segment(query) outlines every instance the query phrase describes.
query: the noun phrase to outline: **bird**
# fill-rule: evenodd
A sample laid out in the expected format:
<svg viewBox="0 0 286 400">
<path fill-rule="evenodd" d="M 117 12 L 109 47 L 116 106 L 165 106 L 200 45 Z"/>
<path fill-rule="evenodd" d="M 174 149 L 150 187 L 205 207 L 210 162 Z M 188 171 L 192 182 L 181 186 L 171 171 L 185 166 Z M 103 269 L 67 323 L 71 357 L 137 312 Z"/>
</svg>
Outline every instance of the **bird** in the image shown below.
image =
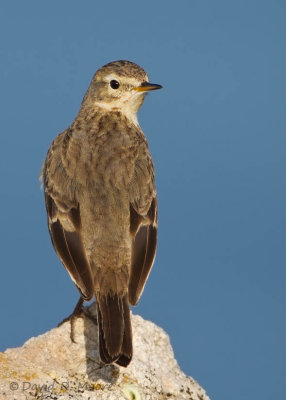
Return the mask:
<svg viewBox="0 0 286 400">
<path fill-rule="evenodd" d="M 80 293 L 80 299 L 75 309 L 74 314 L 81 308 L 84 301 L 89 301 L 95 298 L 96 303 L 100 359 L 103 364 L 116 364 L 126 368 L 132 359 L 133 351 L 130 306 L 138 303 L 154 261 L 157 244 L 157 196 L 153 163 L 146 138 L 138 122 L 137 113 L 144 100 L 146 93 L 163 87 L 159 85 L 150 83 L 146 72 L 138 65 L 130 61 L 120 60 L 107 63 L 96 72 L 83 99 L 78 113 L 72 124 L 55 138 L 50 147 L 43 165 L 41 175 L 43 184 L 49 231 L 53 245 L 57 254 Z"/>
</svg>

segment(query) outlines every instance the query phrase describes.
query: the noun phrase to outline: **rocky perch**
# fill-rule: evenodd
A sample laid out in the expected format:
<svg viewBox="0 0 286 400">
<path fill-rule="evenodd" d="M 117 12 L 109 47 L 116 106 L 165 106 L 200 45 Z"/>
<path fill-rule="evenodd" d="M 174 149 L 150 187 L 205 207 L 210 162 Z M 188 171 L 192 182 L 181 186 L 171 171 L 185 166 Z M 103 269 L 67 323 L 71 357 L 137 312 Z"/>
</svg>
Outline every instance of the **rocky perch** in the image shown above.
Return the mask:
<svg viewBox="0 0 286 400">
<path fill-rule="evenodd" d="M 143 320 L 140 316 L 132 315 L 134 346 L 134 353 L 133 360 L 127 368 L 120 367 L 116 365 L 103 365 L 99 360 L 97 330 L 90 319 L 83 315 L 75 321 L 76 343 L 72 343 L 70 339 L 70 323 L 67 322 L 52 330 L 35 338 L 31 338 L 20 348 L 7 349 L 4 353 L 0 353 L 0 399 L 27 400 L 33 399 L 70 400 L 90 400 L 94 399 L 115 400 L 157 400 L 161 399 L 192 400 L 209 400 L 209 398 L 197 382 L 183 373 L 176 362 L 168 336 L 163 330 L 151 322 Z M 94 315 L 95 309 L 94 303 L 87 310 Z"/>
</svg>

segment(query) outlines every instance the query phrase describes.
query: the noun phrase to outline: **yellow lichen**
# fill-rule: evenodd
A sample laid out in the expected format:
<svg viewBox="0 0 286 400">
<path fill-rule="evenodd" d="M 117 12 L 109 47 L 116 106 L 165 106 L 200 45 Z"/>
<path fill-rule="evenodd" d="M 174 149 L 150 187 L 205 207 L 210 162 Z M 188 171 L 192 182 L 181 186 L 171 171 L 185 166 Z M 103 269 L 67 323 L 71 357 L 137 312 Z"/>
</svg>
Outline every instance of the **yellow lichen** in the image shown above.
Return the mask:
<svg viewBox="0 0 286 400">
<path fill-rule="evenodd" d="M 126 374 L 123 375 L 122 383 L 124 384 L 127 383 L 125 384 L 130 384 L 134 383 L 138 384 L 138 380 L 130 377 Z"/>
<path fill-rule="evenodd" d="M 31 379 L 35 379 L 37 376 L 37 374 L 35 373 L 34 373 L 27 375 L 27 374 L 23 376 L 26 380 L 27 381 L 31 381 Z"/>
<path fill-rule="evenodd" d="M 98 383 L 93 385 L 94 389 L 94 390 L 98 390 L 102 389 L 102 385 Z"/>
</svg>

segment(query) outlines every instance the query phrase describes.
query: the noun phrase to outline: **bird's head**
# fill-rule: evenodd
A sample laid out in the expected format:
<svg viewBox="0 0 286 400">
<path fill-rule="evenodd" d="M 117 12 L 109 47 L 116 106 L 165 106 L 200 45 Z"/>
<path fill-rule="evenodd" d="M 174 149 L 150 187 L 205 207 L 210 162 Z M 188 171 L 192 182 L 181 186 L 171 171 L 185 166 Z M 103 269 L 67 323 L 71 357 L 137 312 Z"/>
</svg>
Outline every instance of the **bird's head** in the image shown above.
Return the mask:
<svg viewBox="0 0 286 400">
<path fill-rule="evenodd" d="M 83 100 L 83 106 L 94 107 L 98 107 L 108 111 L 119 110 L 131 120 L 137 121 L 136 113 L 144 101 L 145 94 L 149 91 L 162 88 L 161 85 L 149 83 L 147 74 L 141 67 L 134 63 L 127 61 L 116 61 L 105 65 L 97 71 L 92 80 L 88 90 Z"/>
</svg>

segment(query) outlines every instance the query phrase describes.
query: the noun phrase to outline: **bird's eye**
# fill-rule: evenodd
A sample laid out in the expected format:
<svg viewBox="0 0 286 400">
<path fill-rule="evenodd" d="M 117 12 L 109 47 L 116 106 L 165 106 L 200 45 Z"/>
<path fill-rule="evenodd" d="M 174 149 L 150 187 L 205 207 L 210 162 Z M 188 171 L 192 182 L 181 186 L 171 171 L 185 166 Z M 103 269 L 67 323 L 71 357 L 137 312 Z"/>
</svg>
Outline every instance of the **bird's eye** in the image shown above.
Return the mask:
<svg viewBox="0 0 286 400">
<path fill-rule="evenodd" d="M 120 86 L 118 81 L 116 80 L 111 80 L 110 83 L 111 88 L 114 89 L 118 89 L 119 87 Z"/>
</svg>

